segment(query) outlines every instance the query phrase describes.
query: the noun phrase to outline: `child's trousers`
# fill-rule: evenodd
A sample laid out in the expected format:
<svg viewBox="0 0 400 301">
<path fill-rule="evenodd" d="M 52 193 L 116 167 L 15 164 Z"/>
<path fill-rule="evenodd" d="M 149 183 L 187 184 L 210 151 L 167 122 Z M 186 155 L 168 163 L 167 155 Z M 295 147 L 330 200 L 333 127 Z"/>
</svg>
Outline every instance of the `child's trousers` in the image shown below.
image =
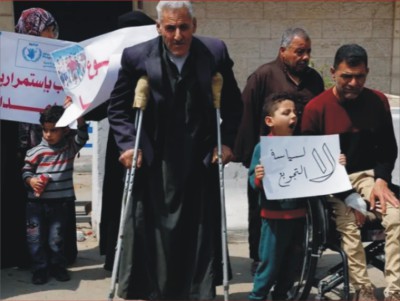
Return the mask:
<svg viewBox="0 0 400 301">
<path fill-rule="evenodd" d="M 32 271 L 34 272 L 41 269 L 46 269 L 50 266 L 55 266 L 66 267 L 66 260 L 64 252 L 64 238 L 67 210 L 67 203 L 65 202 L 46 203 L 38 202 L 31 202 L 27 202 L 26 212 L 27 224 L 26 223 L 28 249 L 31 256 L 32 264 Z"/>
<path fill-rule="evenodd" d="M 261 232 L 259 251 L 260 263 L 254 277 L 253 289 L 249 296 L 249 300 L 266 300 L 271 288 L 275 283 L 275 287 L 272 296 L 274 300 L 283 300 L 287 299 L 287 293 L 292 287 L 296 277 L 299 272 L 299 266 L 303 260 L 303 254 L 304 230 L 305 218 L 282 220 L 284 219 L 262 219 Z"/>
</svg>

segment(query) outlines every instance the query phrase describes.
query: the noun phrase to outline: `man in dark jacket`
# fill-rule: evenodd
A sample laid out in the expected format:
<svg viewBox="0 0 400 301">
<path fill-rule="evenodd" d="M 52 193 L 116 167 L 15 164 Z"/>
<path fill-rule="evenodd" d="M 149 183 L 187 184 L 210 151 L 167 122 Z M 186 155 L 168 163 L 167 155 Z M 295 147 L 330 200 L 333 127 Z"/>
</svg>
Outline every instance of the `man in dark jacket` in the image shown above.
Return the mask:
<svg viewBox="0 0 400 301">
<path fill-rule="evenodd" d="M 223 42 L 214 38 L 194 37 L 197 24 L 190 1 L 160 1 L 157 7 L 158 16 L 157 25 L 159 37 L 124 50 L 118 78 L 111 96 L 108 114 L 116 142 L 121 154 L 119 161 L 127 168 L 131 167 L 136 133 L 132 102 L 137 82 L 145 74 L 149 80 L 150 92 L 143 118 L 143 129 L 139 146 L 138 161 L 133 190 L 134 203 L 131 217 L 126 221 L 119 276 L 119 295 L 124 298 L 135 299 L 167 299 L 171 300 L 210 299 L 215 298 L 215 287 L 219 281 L 221 259 L 219 186 L 216 149 L 217 143 L 217 122 L 211 91 L 212 78 L 218 71 L 224 79 L 221 95 L 222 160 L 226 165 L 233 157 L 232 150 L 242 111 L 240 93 L 232 69 L 233 63 Z"/>
</svg>

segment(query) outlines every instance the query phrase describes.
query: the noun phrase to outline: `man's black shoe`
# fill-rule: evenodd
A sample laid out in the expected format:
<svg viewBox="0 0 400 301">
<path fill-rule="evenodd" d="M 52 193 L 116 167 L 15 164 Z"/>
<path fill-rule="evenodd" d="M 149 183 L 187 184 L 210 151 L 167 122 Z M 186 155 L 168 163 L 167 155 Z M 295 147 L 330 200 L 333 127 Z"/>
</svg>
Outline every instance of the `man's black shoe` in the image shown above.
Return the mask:
<svg viewBox="0 0 400 301">
<path fill-rule="evenodd" d="M 113 270 L 113 266 L 109 264 L 105 263 L 103 267 L 104 269 L 104 270 L 108 271 L 112 271 Z"/>
<path fill-rule="evenodd" d="M 33 273 L 32 280 L 31 280 L 33 284 L 37 285 L 41 285 L 44 284 L 48 282 L 48 273 L 46 269 L 40 269 L 34 272 Z"/>
<path fill-rule="evenodd" d="M 55 266 L 51 268 L 50 272 L 51 276 L 52 276 L 58 281 L 62 281 L 62 282 L 71 280 L 70 279 L 70 276 L 66 268 L 61 267 L 57 266 Z"/>
</svg>

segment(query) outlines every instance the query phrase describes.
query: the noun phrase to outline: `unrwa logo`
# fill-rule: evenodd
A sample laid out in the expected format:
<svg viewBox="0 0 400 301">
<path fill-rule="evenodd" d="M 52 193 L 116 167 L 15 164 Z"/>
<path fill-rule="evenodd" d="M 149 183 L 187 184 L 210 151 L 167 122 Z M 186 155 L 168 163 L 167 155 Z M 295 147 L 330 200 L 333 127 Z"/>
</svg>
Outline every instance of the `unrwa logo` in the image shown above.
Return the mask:
<svg viewBox="0 0 400 301">
<path fill-rule="evenodd" d="M 40 48 L 33 46 L 27 46 L 22 49 L 22 54 L 25 60 L 27 61 L 34 62 L 38 61 L 41 57 L 42 55 L 42 51 Z"/>
</svg>

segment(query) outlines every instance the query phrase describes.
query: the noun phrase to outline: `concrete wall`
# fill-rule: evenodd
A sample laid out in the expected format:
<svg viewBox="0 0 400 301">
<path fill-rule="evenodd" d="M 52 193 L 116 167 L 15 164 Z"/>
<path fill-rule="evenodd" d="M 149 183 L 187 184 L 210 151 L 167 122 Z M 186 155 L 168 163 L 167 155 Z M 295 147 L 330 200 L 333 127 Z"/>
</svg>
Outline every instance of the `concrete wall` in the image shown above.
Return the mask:
<svg viewBox="0 0 400 301">
<path fill-rule="evenodd" d="M 391 93 L 398 95 L 400 95 L 400 2 L 396 1 L 393 5 L 394 5 L 393 21 L 393 34 L 392 57 L 391 76 L 390 80 L 391 84 L 390 89 Z"/>
<path fill-rule="evenodd" d="M 0 30 L 10 31 L 14 31 L 14 23 L 13 6 L 13 2 L 3 1 L 5 2 L 0 2 Z"/>
<path fill-rule="evenodd" d="M 367 83 L 369 87 L 379 89 L 387 93 L 400 95 L 400 2 L 388 2 L 384 1 L 368 2 L 339 1 L 335 2 L 309 1 L 305 2 L 271 1 L 248 2 L 238 1 L 221 2 L 217 1 L 200 1 L 194 2 L 196 15 L 198 19 L 198 34 L 219 37 L 227 43 L 231 55 L 235 63 L 235 73 L 241 88 L 245 85 L 247 76 L 260 65 L 275 58 L 277 54 L 281 35 L 286 28 L 296 26 L 305 28 L 309 33 L 312 39 L 312 62 L 316 69 L 320 71 L 328 81 L 330 77 L 328 70 L 332 63 L 334 54 L 338 47 L 345 43 L 358 43 L 367 49 L 370 59 L 370 73 Z M 155 18 L 155 2 L 145 3 L 143 10 Z"/>
<path fill-rule="evenodd" d="M 198 19 L 198 34 L 214 36 L 223 39 L 228 46 L 231 55 L 235 63 L 234 70 L 241 89 L 245 86 L 247 76 L 260 65 L 275 58 L 277 54 L 281 35 L 287 27 L 297 26 L 305 28 L 309 33 L 312 39 L 312 63 L 323 75 L 326 80 L 330 80 L 329 70 L 335 51 L 341 44 L 355 42 L 365 47 L 370 57 L 370 74 L 368 78 L 368 86 L 391 94 L 400 95 L 400 1 L 392 1 L 359 2 L 351 1 L 326 2 L 320 1 L 295 2 L 281 1 L 259 1 L 255 2 L 243 1 L 194 1 L 195 13 Z M 3 1 L 0 4 L 0 30 L 13 31 L 13 2 Z M 156 18 L 155 7 L 158 2 L 148 1 L 143 1 L 143 11 Z"/>
</svg>

